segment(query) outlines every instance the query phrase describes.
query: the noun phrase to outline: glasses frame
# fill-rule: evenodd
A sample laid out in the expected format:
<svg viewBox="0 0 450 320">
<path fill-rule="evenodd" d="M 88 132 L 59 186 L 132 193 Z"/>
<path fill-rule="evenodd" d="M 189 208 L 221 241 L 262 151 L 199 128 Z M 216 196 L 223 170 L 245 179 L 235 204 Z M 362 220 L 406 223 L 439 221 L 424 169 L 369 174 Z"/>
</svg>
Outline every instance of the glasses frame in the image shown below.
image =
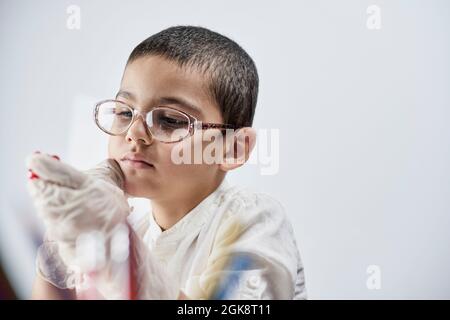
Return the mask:
<svg viewBox="0 0 450 320">
<path fill-rule="evenodd" d="M 123 134 L 127 132 L 137 119 L 139 115 L 141 115 L 148 130 L 152 137 L 160 142 L 165 143 L 176 143 L 181 141 L 194 134 L 196 130 L 219 129 L 223 131 L 227 129 L 233 129 L 235 130 L 239 128 L 234 125 L 228 124 L 208 123 L 204 123 L 200 121 L 195 117 L 185 112 L 172 107 L 166 106 L 159 106 L 145 112 L 141 112 L 130 105 L 122 101 L 114 99 L 108 99 L 97 102 L 94 107 L 94 112 L 93 114 L 95 123 L 99 128 L 101 130 L 107 134 L 114 136 L 118 136 Z M 189 122 L 189 130 L 187 135 L 183 137 L 176 141 L 163 141 L 156 138 L 151 131 L 147 123 L 146 118 L 148 113 L 152 112 L 157 109 L 167 109 L 179 112 L 188 118 Z M 114 134 L 109 132 L 100 125 L 98 118 L 99 109 L 101 105 L 108 102 L 117 102 L 126 106 L 131 109 L 132 113 L 132 117 L 129 125 L 120 133 Z"/>
</svg>

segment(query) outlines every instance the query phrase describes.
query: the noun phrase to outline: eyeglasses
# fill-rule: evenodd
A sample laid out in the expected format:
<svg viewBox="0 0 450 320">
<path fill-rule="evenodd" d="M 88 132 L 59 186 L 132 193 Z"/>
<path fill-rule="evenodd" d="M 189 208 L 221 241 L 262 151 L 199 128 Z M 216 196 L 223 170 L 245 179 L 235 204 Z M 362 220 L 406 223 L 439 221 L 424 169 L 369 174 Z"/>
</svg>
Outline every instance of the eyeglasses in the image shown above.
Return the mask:
<svg viewBox="0 0 450 320">
<path fill-rule="evenodd" d="M 173 143 L 178 142 L 194 134 L 195 130 L 218 129 L 224 130 L 227 129 L 237 129 L 236 126 L 228 124 L 204 123 L 198 120 L 193 116 L 179 110 L 165 106 L 156 107 L 147 112 L 140 112 L 122 101 L 116 100 L 103 100 L 96 104 L 94 110 L 94 118 L 97 125 L 101 130 L 110 135 L 114 136 L 123 134 L 127 132 L 139 115 L 143 118 L 153 138 L 164 143 Z"/>
</svg>

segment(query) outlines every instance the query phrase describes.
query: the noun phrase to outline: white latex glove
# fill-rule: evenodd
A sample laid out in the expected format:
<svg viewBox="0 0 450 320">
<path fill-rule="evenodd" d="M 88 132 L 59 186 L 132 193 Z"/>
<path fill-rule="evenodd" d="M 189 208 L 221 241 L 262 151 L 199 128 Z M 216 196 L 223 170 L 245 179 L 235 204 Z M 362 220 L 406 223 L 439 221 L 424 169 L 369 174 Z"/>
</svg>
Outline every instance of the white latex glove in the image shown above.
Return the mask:
<svg viewBox="0 0 450 320">
<path fill-rule="evenodd" d="M 27 158 L 27 166 L 33 177 L 29 180 L 28 187 L 38 212 L 45 222 L 47 229 L 47 239 L 39 250 L 37 261 L 39 274 L 46 280 L 60 288 L 71 288 L 74 284 L 73 266 L 79 271 L 84 272 L 76 253 L 77 238 L 81 235 L 96 232 L 102 235 L 105 260 L 96 276 L 96 286 L 105 298 L 123 298 L 123 281 L 119 281 L 118 268 L 111 255 L 114 235 L 125 227 L 132 245 L 129 263 L 132 267 L 128 269 L 132 279 L 133 299 L 175 299 L 178 293 L 170 278 L 151 255 L 148 249 L 127 225 L 126 220 L 130 210 L 125 194 L 122 190 L 124 178 L 119 166 L 114 160 L 109 159 L 101 163 L 94 168 L 85 172 L 81 172 L 51 156 L 42 154 L 33 154 Z"/>
<path fill-rule="evenodd" d="M 108 160 L 96 168 L 90 171 L 95 174 L 91 175 L 79 171 L 72 167 L 48 155 L 40 154 L 33 154 L 27 158 L 27 166 L 38 178 L 29 180 L 28 187 L 37 210 L 46 225 L 48 238 L 59 243 L 59 253 L 64 262 L 69 265 L 73 262 L 77 237 L 81 234 L 96 230 L 102 232 L 107 238 L 117 224 L 124 222 L 130 211 L 129 205 L 123 191 L 116 185 L 124 182 L 119 173 L 118 164 L 113 160 Z M 107 172 L 108 165 L 111 169 L 109 175 L 101 175 L 102 172 Z"/>
</svg>

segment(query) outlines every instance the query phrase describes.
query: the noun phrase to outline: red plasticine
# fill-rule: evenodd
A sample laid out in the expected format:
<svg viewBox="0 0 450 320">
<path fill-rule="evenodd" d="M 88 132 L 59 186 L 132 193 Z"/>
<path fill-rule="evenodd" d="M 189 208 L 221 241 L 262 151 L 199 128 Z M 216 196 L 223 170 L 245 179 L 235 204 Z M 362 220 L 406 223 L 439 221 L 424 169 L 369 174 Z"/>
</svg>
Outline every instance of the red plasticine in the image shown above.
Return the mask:
<svg viewBox="0 0 450 320">
<path fill-rule="evenodd" d="M 38 179 L 39 177 L 38 175 L 34 173 L 30 168 L 29 170 L 30 174 L 29 179 L 31 180 Z"/>
</svg>

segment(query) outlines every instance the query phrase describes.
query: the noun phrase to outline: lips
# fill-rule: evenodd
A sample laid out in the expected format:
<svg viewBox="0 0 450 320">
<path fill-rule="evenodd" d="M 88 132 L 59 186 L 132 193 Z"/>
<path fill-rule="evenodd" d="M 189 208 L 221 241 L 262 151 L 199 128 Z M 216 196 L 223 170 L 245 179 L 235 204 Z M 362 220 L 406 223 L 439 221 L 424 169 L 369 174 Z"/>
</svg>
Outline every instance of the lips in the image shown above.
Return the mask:
<svg viewBox="0 0 450 320">
<path fill-rule="evenodd" d="M 154 168 L 153 164 L 148 161 L 142 154 L 136 153 L 127 153 L 121 160 L 121 162 L 131 167 L 136 168 L 144 169 L 147 168 Z"/>
</svg>

